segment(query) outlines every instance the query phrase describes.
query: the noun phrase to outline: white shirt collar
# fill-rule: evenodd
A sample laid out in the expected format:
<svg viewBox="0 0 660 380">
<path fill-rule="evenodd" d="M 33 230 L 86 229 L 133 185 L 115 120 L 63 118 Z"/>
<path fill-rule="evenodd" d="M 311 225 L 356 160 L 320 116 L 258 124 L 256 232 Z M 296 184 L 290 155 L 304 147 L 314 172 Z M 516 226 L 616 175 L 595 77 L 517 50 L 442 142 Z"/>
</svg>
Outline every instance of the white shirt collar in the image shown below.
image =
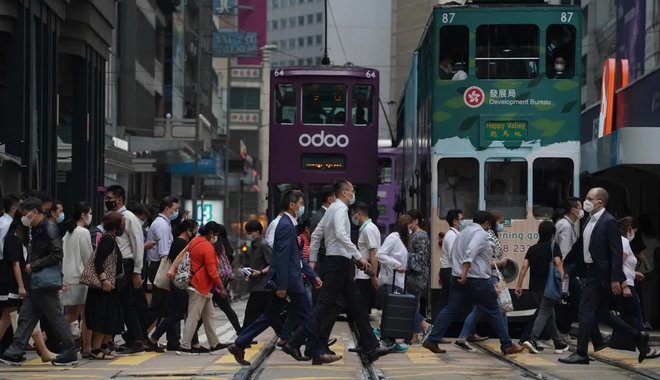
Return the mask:
<svg viewBox="0 0 660 380">
<path fill-rule="evenodd" d="M 604 214 L 605 210 L 605 208 L 602 208 L 601 210 L 594 214 L 592 214 L 591 218 L 596 222 L 598 221 L 600 217 Z"/>
<path fill-rule="evenodd" d="M 326 212 L 328 209 L 329 208 L 323 205 L 321 206 L 323 210 L 324 209 Z"/>
<path fill-rule="evenodd" d="M 288 212 L 285 212 L 285 216 L 286 214 L 291 220 L 294 226 L 296 226 L 298 223 L 295 217 Z"/>
</svg>

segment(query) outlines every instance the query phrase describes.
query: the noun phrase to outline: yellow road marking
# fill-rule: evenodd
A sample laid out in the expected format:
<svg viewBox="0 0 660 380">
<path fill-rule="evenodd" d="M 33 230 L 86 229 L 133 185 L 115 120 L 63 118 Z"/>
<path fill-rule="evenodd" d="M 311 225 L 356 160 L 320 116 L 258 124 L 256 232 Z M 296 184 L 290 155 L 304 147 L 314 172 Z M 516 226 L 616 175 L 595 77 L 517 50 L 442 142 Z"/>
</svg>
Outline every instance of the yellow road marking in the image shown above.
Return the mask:
<svg viewBox="0 0 660 380">
<path fill-rule="evenodd" d="M 109 361 L 109 365 L 116 366 L 132 366 L 139 365 L 157 356 L 161 355 L 161 353 L 153 352 L 145 352 L 145 353 L 138 355 L 129 356 L 121 357 L 112 361 Z"/>
<path fill-rule="evenodd" d="M 405 354 L 412 363 L 417 364 L 435 364 L 442 363 L 442 359 L 438 356 L 443 354 L 435 354 L 424 348 L 420 347 L 410 347 L 408 351 L 405 352 Z"/>
<path fill-rule="evenodd" d="M 556 360 L 556 357 L 552 356 L 552 360 L 544 358 L 544 356 L 548 356 L 550 355 L 538 354 L 532 354 L 524 351 L 520 353 L 512 355 L 507 355 L 506 357 L 516 362 L 525 366 L 556 366 L 559 364 Z M 494 340 L 481 343 L 488 347 L 492 350 L 499 353 L 500 351 L 500 345 L 499 341 Z"/>
<path fill-rule="evenodd" d="M 637 356 L 637 351 L 633 354 L 632 352 L 616 351 L 608 348 L 598 352 L 594 354 L 594 356 L 616 361 L 626 365 L 631 366 L 642 368 L 660 368 L 660 362 L 653 360 L 646 360 L 642 363 L 638 363 Z"/>
</svg>

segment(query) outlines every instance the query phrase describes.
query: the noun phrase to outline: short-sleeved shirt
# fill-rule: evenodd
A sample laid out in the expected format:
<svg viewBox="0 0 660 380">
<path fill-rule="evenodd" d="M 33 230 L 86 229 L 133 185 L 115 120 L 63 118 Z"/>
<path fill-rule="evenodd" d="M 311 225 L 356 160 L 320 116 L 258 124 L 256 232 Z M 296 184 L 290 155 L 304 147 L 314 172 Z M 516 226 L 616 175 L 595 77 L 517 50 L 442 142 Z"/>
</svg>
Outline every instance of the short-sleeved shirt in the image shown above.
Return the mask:
<svg viewBox="0 0 660 380">
<path fill-rule="evenodd" d="M 635 269 L 637 265 L 637 259 L 631 247 L 631 245 L 627 238 L 621 236 L 622 242 L 624 255 L 625 257 L 623 263 L 623 271 L 625 275 L 627 284 L 634 287 L 635 273 Z"/>
<path fill-rule="evenodd" d="M 546 241 L 544 242 L 540 242 L 530 247 L 525 256 L 525 260 L 529 262 L 530 277 L 529 278 L 529 290 L 533 291 L 544 290 L 549 272 L 549 265 L 553 257 L 557 257 L 561 258 L 562 256 L 561 250 L 555 245 L 554 250 L 551 249 L 553 241 Z"/>
<path fill-rule="evenodd" d="M 369 218 L 360 228 L 360 232 L 357 246 L 362 258 L 368 261 L 370 260 L 369 250 L 376 249 L 380 248 L 381 242 L 381 236 L 378 227 Z M 355 279 L 369 279 L 369 277 L 363 270 L 356 269 Z"/>
</svg>

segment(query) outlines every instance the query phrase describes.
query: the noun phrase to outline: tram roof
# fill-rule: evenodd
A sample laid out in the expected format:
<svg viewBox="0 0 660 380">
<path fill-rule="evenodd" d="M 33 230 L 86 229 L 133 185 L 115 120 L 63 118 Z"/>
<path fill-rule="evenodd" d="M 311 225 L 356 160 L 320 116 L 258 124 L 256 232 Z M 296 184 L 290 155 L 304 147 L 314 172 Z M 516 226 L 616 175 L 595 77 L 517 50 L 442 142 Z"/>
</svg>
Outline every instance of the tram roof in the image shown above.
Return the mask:
<svg viewBox="0 0 660 380">
<path fill-rule="evenodd" d="M 286 76 L 308 76 L 312 75 L 327 76 L 355 76 L 364 77 L 369 72 L 378 73 L 377 69 L 352 65 L 348 64 L 349 65 L 321 65 L 299 66 L 286 66 L 274 68 L 271 69 L 271 74 L 275 76 L 279 76 L 278 73 L 284 71 Z"/>
</svg>

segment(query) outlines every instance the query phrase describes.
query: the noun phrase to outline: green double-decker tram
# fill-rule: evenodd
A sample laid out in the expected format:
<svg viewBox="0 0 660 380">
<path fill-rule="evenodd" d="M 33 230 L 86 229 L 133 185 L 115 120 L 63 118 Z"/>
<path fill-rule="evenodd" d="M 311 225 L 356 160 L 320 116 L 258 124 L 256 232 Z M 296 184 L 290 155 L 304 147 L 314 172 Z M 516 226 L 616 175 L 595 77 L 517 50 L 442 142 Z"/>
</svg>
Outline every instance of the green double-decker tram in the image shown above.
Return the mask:
<svg viewBox="0 0 660 380">
<path fill-rule="evenodd" d="M 435 305 L 440 267 L 439 233 L 449 229 L 444 219 L 449 209 L 460 208 L 468 221 L 478 209 L 499 210 L 505 215 L 505 229 L 499 234 L 504 254 L 520 265 L 528 248 L 538 241 L 537 227 L 541 221 L 550 219 L 566 198 L 578 193 L 580 139 L 579 128 L 581 78 L 581 11 L 579 7 L 555 6 L 544 4 L 507 5 L 491 1 L 486 4 L 471 3 L 461 6 L 439 5 L 434 8 L 413 60 L 398 119 L 399 128 L 403 129 L 404 173 L 413 173 L 404 185 L 408 206 L 425 210 L 429 216 L 433 243 L 431 293 L 431 305 Z M 514 297 L 515 314 L 525 315 L 527 306 Z M 515 287 L 515 277 L 508 285 Z"/>
</svg>

